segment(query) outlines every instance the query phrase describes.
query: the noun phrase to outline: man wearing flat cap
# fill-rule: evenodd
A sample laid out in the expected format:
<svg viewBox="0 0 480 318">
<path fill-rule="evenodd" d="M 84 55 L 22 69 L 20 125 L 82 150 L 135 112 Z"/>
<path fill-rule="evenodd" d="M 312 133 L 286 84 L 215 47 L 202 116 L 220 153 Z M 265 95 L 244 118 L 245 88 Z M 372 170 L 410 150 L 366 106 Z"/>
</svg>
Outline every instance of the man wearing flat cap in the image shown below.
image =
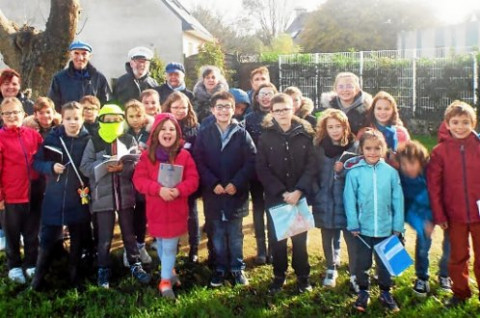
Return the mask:
<svg viewBox="0 0 480 318">
<path fill-rule="evenodd" d="M 185 71 L 184 66 L 180 63 L 172 62 L 167 64 L 165 70 L 166 79 L 166 83 L 154 89 L 160 94 L 160 101 L 162 105 L 170 94 L 175 91 L 179 91 L 185 94 L 189 98 L 192 105 L 194 101 L 194 95 L 191 91 L 186 89 L 185 82 Z"/>
<path fill-rule="evenodd" d="M 69 47 L 70 61 L 67 68 L 55 74 L 52 80 L 48 96 L 54 101 L 57 112 L 60 112 L 62 104 L 72 101 L 78 101 L 83 97 L 87 95 L 94 95 L 99 99 L 102 105 L 106 103 L 110 98 L 111 90 L 106 77 L 93 66 L 89 61 L 92 55 L 92 47 L 87 43 L 80 41 L 74 41 Z"/>
<path fill-rule="evenodd" d="M 113 99 L 123 107 L 125 103 L 131 99 L 140 99 L 141 92 L 146 89 L 157 87 L 158 83 L 153 78 L 149 76 L 150 61 L 153 57 L 153 53 L 150 49 L 141 46 L 131 49 L 128 53 L 128 60 L 125 65 L 126 73 L 118 78 L 113 90 Z"/>
</svg>

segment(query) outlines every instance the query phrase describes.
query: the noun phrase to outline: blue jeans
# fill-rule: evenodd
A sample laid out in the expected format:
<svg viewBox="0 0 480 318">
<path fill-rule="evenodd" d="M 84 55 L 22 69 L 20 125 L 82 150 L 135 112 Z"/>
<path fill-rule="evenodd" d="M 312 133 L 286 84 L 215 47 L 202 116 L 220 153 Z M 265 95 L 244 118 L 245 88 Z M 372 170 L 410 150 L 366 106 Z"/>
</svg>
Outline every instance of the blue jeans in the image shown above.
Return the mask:
<svg viewBox="0 0 480 318">
<path fill-rule="evenodd" d="M 213 245 L 215 257 L 215 270 L 225 273 L 228 269 L 233 272 L 245 269 L 245 264 L 243 260 L 243 218 L 234 219 L 226 221 L 218 220 L 212 220 L 211 223 L 213 234 Z M 229 257 L 229 252 L 230 254 L 230 260 Z"/>
<path fill-rule="evenodd" d="M 171 280 L 175 264 L 177 252 L 177 248 L 179 240 L 179 237 L 171 238 L 165 239 L 167 238 L 162 238 L 156 237 L 157 251 L 161 264 L 161 279 Z"/>
<path fill-rule="evenodd" d="M 415 266 L 416 276 L 420 279 L 425 280 L 429 280 L 429 252 L 432 243 L 432 239 L 425 236 L 421 234 L 422 235 L 417 235 L 416 241 L 415 254 Z M 448 268 L 448 261 L 450 254 L 450 243 L 447 232 L 444 230 L 444 237 L 442 245 L 442 254 L 441 258 L 439 262 L 439 276 L 445 277 L 449 277 Z"/>
</svg>

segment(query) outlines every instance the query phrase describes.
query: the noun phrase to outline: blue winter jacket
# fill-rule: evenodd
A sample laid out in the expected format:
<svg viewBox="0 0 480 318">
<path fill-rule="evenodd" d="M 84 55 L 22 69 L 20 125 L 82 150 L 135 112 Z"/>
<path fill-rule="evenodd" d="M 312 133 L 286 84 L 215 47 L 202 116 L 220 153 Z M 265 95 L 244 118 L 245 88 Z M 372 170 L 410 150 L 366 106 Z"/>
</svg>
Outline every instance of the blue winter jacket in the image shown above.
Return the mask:
<svg viewBox="0 0 480 318">
<path fill-rule="evenodd" d="M 229 133 L 222 143 L 220 132 L 218 126 L 214 123 L 199 130 L 194 147 L 193 153 L 201 181 L 201 188 L 204 205 L 204 209 L 206 217 L 212 220 L 220 220 L 224 215 L 226 219 L 230 220 L 246 216 L 248 213 L 248 203 L 249 181 L 254 170 L 254 164 L 256 149 L 251 137 L 245 129 L 235 121 L 229 128 Z M 236 194 L 232 196 L 227 194 L 217 195 L 213 192 L 214 188 L 220 183 L 225 188 L 230 182 L 237 188 Z"/>
<path fill-rule="evenodd" d="M 415 178 L 410 178 L 400 173 L 400 177 L 404 195 L 405 203 L 405 216 L 406 222 L 414 228 L 418 235 L 423 235 L 425 222 L 428 221 L 433 222 L 433 218 L 430 203 L 425 175 L 421 174 Z"/>
<path fill-rule="evenodd" d="M 359 231 L 363 235 L 371 237 L 385 237 L 389 236 L 394 232 L 404 232 L 404 199 L 399 176 L 397 171 L 382 159 L 374 165 L 367 164 L 363 158 L 357 164 L 348 169 L 344 192 L 344 205 L 347 217 L 347 229 L 350 231 Z"/>
<path fill-rule="evenodd" d="M 77 191 L 81 186 L 77 176 L 71 164 L 66 165 L 69 161 L 65 151 L 60 141 L 59 136 L 63 139 L 77 169 L 79 170 L 83 152 L 90 138 L 87 130 L 83 127 L 77 137 L 70 137 L 66 135 L 64 126 L 60 126 L 53 129 L 46 137 L 43 144 L 39 149 L 34 158 L 34 169 L 46 176 L 46 188 L 42 206 L 42 224 L 49 225 L 67 225 L 89 221 L 89 206 L 81 204 L 81 199 Z M 62 151 L 63 155 L 63 160 L 62 164 L 67 166 L 63 174 L 59 175 L 55 174 L 53 168 L 55 161 L 48 161 L 49 159 L 44 146 L 46 145 L 54 147 Z M 81 177 L 85 184 L 88 184 L 88 179 L 79 171 Z"/>
</svg>

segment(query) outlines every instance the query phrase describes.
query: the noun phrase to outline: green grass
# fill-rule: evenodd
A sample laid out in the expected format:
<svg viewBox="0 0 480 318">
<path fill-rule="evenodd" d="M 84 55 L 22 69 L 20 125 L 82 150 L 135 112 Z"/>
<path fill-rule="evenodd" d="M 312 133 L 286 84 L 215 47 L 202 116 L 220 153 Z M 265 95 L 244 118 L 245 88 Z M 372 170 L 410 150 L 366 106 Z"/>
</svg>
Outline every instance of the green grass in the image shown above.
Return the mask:
<svg viewBox="0 0 480 318">
<path fill-rule="evenodd" d="M 429 151 L 430 152 L 437 143 L 437 138 L 435 134 L 435 136 L 427 135 L 415 135 L 410 138 L 417 140 L 423 144 Z"/>
</svg>

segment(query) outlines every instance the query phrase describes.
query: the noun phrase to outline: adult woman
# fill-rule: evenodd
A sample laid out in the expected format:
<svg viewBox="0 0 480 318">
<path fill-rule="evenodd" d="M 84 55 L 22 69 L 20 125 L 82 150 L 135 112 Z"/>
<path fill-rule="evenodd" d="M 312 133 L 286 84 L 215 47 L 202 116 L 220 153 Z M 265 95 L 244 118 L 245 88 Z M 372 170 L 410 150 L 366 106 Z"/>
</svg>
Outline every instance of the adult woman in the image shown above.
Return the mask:
<svg viewBox="0 0 480 318">
<path fill-rule="evenodd" d="M 227 92 L 229 88 L 227 83 L 219 68 L 215 66 L 207 65 L 201 67 L 199 74 L 201 75 L 199 79 L 194 87 L 193 91 L 195 96 L 194 108 L 198 118 L 198 122 L 200 122 L 210 114 L 210 100 L 211 96 L 215 93 L 223 90 Z"/>
<path fill-rule="evenodd" d="M 0 75 L 0 104 L 4 98 L 11 97 L 15 97 L 19 99 L 23 105 L 24 111 L 27 115 L 33 115 L 33 106 L 34 102 L 27 97 L 21 92 L 21 78 L 20 74 L 16 71 L 12 69 L 4 69 Z"/>
</svg>

